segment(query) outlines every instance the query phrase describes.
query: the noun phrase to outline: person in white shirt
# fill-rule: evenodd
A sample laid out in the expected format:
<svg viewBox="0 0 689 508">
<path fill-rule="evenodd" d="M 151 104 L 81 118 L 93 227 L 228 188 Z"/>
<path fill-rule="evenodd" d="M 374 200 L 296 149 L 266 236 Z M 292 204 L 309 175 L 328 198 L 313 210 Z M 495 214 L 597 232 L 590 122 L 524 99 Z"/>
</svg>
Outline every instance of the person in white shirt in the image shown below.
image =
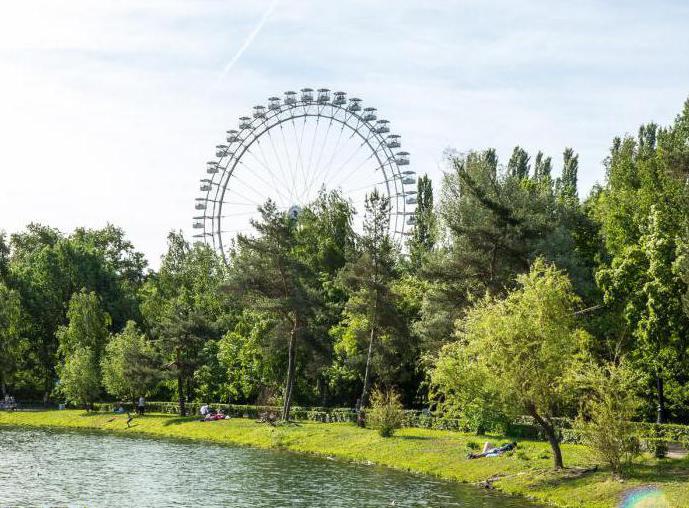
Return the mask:
<svg viewBox="0 0 689 508">
<path fill-rule="evenodd" d="M 200 409 L 200 414 L 205 417 L 206 416 L 211 412 L 209 407 L 208 404 L 204 404 Z"/>
<path fill-rule="evenodd" d="M 145 406 L 145 398 L 142 396 L 141 396 L 138 401 L 137 408 L 137 414 L 142 415 L 144 414 Z"/>
</svg>

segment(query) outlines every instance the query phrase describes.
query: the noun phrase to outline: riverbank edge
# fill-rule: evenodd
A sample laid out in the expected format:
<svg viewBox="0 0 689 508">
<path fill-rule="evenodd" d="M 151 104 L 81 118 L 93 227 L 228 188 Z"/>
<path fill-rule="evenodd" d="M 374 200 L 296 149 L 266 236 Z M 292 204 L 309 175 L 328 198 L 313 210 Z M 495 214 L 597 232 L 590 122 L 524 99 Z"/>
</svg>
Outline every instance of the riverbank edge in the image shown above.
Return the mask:
<svg viewBox="0 0 689 508">
<path fill-rule="evenodd" d="M 394 446 L 394 439 L 381 440 L 374 431 L 358 429 L 350 424 L 323 424 L 308 422 L 298 422 L 297 426 L 274 427 L 257 424 L 252 420 L 233 419 L 222 422 L 203 423 L 194 417 L 183 418 L 167 415 L 152 415 L 134 420 L 135 425 L 130 428 L 125 427 L 126 417 L 103 413 L 86 414 L 82 411 L 32 411 L 28 412 L 0 413 L 0 426 L 92 431 L 150 438 L 174 439 L 183 441 L 270 449 L 340 460 L 346 462 L 380 466 L 416 474 L 432 476 L 444 480 L 473 485 L 477 488 L 488 486 L 503 494 L 524 499 L 536 503 L 563 508 L 578 506 L 615 506 L 620 498 L 616 495 L 597 497 L 597 502 L 583 504 L 576 487 L 560 485 L 556 474 L 546 467 L 516 472 L 499 469 L 502 463 L 483 461 L 436 460 L 423 460 L 420 453 L 414 458 L 422 460 L 415 462 L 408 455 L 410 446 L 402 445 Z M 484 438 L 443 431 L 428 431 L 424 429 L 403 429 L 398 436 L 404 440 L 437 440 L 441 446 L 438 453 L 455 454 L 457 448 L 472 438 L 477 441 Z M 543 490 L 533 489 L 530 479 L 550 477 Z M 336 445 L 354 436 L 359 441 L 352 447 L 344 449 Z M 529 444 L 536 448 L 545 449 L 548 444 L 535 442 Z M 555 481 L 556 496 L 550 489 Z"/>
</svg>

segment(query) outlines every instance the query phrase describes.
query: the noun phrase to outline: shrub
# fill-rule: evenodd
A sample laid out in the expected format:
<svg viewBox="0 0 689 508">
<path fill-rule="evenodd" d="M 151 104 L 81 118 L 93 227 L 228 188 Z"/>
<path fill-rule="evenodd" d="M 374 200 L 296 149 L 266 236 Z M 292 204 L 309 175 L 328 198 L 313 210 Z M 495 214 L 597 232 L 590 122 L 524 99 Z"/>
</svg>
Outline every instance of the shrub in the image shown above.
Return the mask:
<svg viewBox="0 0 689 508">
<path fill-rule="evenodd" d="M 604 367 L 590 365 L 585 377 L 590 394 L 583 406 L 583 410 L 574 424 L 574 429 L 580 433 L 582 442 L 590 448 L 595 457 L 610 466 L 613 476 L 620 477 L 624 475 L 624 470 L 630 466 L 633 460 L 640 452 L 640 444 L 635 429 L 635 425 L 631 421 L 640 403 L 629 385 L 631 374 L 625 366 L 610 364 Z"/>
<path fill-rule="evenodd" d="M 401 403 L 399 394 L 393 390 L 385 390 L 375 389 L 371 396 L 371 406 L 366 412 L 367 421 L 373 428 L 377 428 L 379 433 L 383 437 L 389 437 L 393 435 L 396 429 L 401 428 L 404 418 L 403 407 Z"/>
</svg>

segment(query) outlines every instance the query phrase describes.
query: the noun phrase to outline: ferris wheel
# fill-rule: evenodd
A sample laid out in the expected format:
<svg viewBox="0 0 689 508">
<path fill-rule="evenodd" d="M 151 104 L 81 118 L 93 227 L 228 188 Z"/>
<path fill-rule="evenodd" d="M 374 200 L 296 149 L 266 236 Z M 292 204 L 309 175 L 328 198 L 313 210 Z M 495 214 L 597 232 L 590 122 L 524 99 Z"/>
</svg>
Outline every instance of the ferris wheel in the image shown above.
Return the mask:
<svg viewBox="0 0 689 508">
<path fill-rule="evenodd" d="M 207 162 L 206 173 L 200 184 L 201 197 L 196 198 L 193 226 L 195 239 L 206 242 L 221 252 L 226 261 L 228 249 L 237 234 L 252 232 L 250 220 L 258 215 L 257 208 L 271 198 L 286 213 L 296 213 L 315 199 L 321 191 L 339 191 L 344 198 L 350 201 L 357 213 L 353 221 L 355 230 L 361 228 L 366 195 L 376 189 L 390 201 L 390 211 L 388 229 L 390 236 L 401 246 L 415 223 L 416 175 L 409 167 L 409 153 L 401 150 L 401 135 L 390 133 L 390 121 L 379 118 L 375 107 L 364 107 L 360 98 L 348 98 L 346 92 L 304 88 L 300 92 L 288 91 L 281 97 L 270 97 L 266 105 L 254 105 L 251 115 L 239 117 L 238 128 L 227 131 L 225 143 L 216 146 L 216 159 Z"/>
</svg>

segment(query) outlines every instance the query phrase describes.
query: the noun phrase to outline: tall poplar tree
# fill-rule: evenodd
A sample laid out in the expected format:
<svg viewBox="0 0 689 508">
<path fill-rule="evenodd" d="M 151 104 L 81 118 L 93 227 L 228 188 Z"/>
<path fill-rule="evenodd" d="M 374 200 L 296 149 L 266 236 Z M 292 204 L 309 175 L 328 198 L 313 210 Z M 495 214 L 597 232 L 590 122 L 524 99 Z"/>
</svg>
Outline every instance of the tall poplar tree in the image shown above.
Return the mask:
<svg viewBox="0 0 689 508">
<path fill-rule="evenodd" d="M 416 268 L 420 266 L 424 258 L 434 247 L 436 241 L 437 231 L 437 227 L 434 206 L 434 200 L 432 182 L 428 175 L 421 176 L 417 183 L 416 209 L 414 213 L 415 221 L 409 246 L 412 265 Z"/>
</svg>

